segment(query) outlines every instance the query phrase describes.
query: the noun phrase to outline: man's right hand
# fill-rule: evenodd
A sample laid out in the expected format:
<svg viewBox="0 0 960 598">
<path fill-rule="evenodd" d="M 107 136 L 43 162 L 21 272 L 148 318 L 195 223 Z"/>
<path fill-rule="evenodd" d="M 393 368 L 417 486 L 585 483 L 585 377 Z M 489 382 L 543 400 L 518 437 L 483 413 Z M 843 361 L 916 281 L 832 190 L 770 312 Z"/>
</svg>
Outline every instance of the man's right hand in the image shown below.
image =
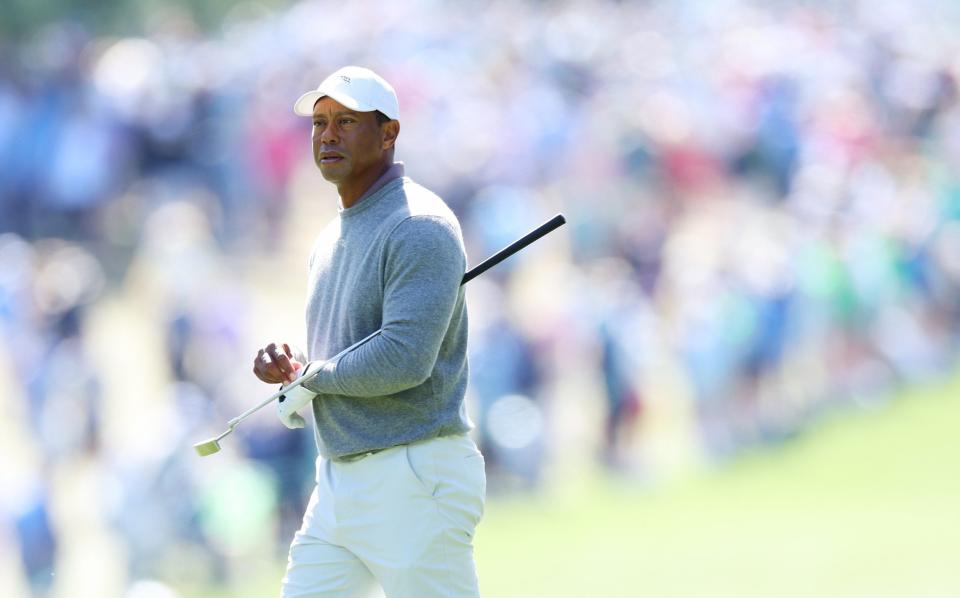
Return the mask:
<svg viewBox="0 0 960 598">
<path fill-rule="evenodd" d="M 271 384 L 287 384 L 294 381 L 297 377 L 297 370 L 302 368 L 303 364 L 296 360 L 290 345 L 286 343 L 270 343 L 259 350 L 254 362 L 253 371 L 257 378 L 264 382 Z"/>
</svg>

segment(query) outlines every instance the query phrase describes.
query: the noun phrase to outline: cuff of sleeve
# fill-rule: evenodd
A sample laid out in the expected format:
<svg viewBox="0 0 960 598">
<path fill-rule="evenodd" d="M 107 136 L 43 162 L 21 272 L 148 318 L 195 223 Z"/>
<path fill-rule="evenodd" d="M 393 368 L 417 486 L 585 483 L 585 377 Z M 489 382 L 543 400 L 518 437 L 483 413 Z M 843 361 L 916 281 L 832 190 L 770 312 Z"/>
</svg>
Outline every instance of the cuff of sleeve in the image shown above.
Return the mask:
<svg viewBox="0 0 960 598">
<path fill-rule="evenodd" d="M 317 394 L 342 394 L 341 390 L 336 380 L 336 364 L 328 361 L 310 363 L 304 375 L 311 377 L 301 385 L 305 388 Z"/>
</svg>

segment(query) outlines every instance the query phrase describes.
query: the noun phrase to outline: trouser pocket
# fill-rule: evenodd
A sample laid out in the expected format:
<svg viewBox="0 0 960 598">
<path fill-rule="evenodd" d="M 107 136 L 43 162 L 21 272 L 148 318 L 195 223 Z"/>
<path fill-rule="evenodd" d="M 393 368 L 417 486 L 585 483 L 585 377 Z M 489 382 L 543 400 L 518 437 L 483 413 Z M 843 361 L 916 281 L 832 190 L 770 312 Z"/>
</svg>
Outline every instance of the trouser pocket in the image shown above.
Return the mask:
<svg viewBox="0 0 960 598">
<path fill-rule="evenodd" d="M 468 436 L 450 436 L 408 446 L 408 462 L 412 475 L 416 476 L 424 490 L 432 497 L 443 520 L 456 531 L 462 532 L 471 538 L 483 514 L 486 488 L 485 466 L 483 457 Z"/>
<path fill-rule="evenodd" d="M 409 475 L 422 491 L 428 495 L 433 496 L 437 489 L 437 483 L 435 466 L 430 444 L 435 441 L 428 441 L 405 446 L 403 451 L 405 466 Z"/>
</svg>

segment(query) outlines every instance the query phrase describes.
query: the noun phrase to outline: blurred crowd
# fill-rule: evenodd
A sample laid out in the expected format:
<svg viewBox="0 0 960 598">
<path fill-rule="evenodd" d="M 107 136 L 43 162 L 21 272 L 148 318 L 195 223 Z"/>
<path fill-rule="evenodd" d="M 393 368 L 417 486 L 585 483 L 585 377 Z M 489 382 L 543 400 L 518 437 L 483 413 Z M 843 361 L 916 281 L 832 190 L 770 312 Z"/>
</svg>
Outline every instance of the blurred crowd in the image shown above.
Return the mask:
<svg viewBox="0 0 960 598">
<path fill-rule="evenodd" d="M 956 366 L 960 335 L 960 8 L 932 0 L 834 3 L 690 2 L 337 2 L 313 0 L 273 11 L 254 3 L 237 4 L 217 31 L 201 31 L 188 13 L 168 6 L 150 13 L 129 37 L 105 37 L 69 22 L 54 22 L 20 45 L 0 40 L 0 382 L 4 462 L 0 475 L 0 551 L 20 558 L 2 565 L 0 593 L 107 596 L 176 596 L 170 584 L 238 583 L 238 573 L 282 558 L 312 484 L 314 449 L 309 433 L 289 432 L 267 416 L 252 419 L 225 441 L 223 453 L 200 460 L 190 449 L 266 393 L 248 371 L 255 349 L 278 335 L 299 334 L 306 256 L 312 234 L 336 212 L 336 197 L 311 164 L 308 122 L 292 115 L 292 100 L 344 63 L 371 66 L 396 86 L 402 107 L 399 152 L 410 176 L 442 195 L 461 218 L 472 265 L 558 212 L 566 213 L 568 226 L 471 283 L 470 406 L 490 469 L 491 492 L 537 487 L 558 464 L 587 459 L 652 482 L 697 463 L 724 462 L 746 447 L 782 442 L 839 405 L 877 405 L 898 385 L 928 379 Z M 92 551 L 113 556 L 107 569 L 84 560 Z"/>
</svg>

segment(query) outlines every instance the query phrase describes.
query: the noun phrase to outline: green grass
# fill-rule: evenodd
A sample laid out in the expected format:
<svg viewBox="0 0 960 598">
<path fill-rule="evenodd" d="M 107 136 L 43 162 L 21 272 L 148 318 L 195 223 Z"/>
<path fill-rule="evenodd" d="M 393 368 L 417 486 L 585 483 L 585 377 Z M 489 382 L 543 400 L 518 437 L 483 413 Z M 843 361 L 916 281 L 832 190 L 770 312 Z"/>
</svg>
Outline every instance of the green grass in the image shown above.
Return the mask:
<svg viewBox="0 0 960 598">
<path fill-rule="evenodd" d="M 960 416 L 960 380 L 906 393 L 880 408 L 835 414 L 780 448 L 749 454 L 724 467 L 681 481 L 646 490 L 596 472 L 575 477 L 548 495 L 491 499 L 475 543 L 483 593 L 487 597 L 763 597 L 960 597 Z M 275 575 L 227 592 L 203 592 L 189 596 L 275 596 L 281 569 Z"/>
<path fill-rule="evenodd" d="M 476 544 L 485 595 L 504 598 L 515 596 L 797 597 L 824 596 L 851 597 L 960 596 L 960 380 L 937 388 L 917 391 L 877 410 L 835 415 L 782 448 L 748 455 L 728 467 L 683 483 L 643 492 L 599 475 L 585 478 L 551 502 L 492 502 Z"/>
</svg>

